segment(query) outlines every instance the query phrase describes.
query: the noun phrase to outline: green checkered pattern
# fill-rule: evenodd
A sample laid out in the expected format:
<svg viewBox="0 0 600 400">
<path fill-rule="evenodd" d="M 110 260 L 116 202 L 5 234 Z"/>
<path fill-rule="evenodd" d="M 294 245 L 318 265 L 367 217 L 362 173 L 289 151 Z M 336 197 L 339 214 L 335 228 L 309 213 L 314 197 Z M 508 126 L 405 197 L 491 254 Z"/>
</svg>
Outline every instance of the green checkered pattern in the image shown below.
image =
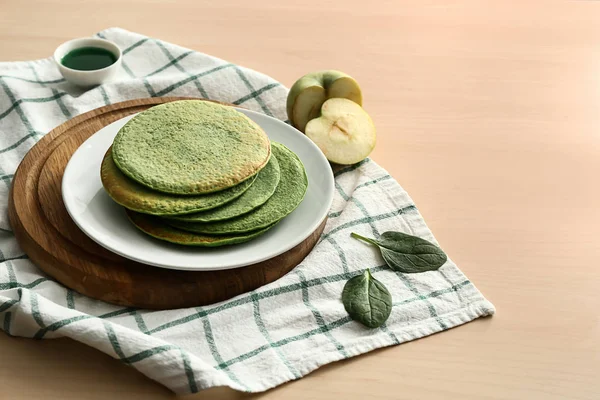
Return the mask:
<svg viewBox="0 0 600 400">
<path fill-rule="evenodd" d="M 87 91 L 82 91 L 65 83 L 51 59 L 28 62 L 0 63 L 0 261 L 0 329 L 8 335 L 38 339 L 68 337 L 93 347 L 135 368 L 178 393 L 188 393 L 215 386 L 227 386 L 241 391 L 258 392 L 300 377 L 325 364 L 448 329 L 494 312 L 494 308 L 450 260 L 438 271 L 409 275 L 394 272 L 387 268 L 376 249 L 349 237 L 351 231 L 375 237 L 388 230 L 399 230 L 436 242 L 410 197 L 387 172 L 370 159 L 336 171 L 336 194 L 325 231 L 314 249 L 298 267 L 278 281 L 257 290 L 212 306 L 164 311 L 153 311 L 119 307 L 85 297 L 61 285 L 45 275 L 30 261 L 17 244 L 7 218 L 7 203 L 10 184 L 19 162 L 40 137 L 56 126 L 79 114 L 104 105 L 129 99 L 153 96 L 197 96 L 233 103 L 285 120 L 286 88 L 267 76 L 213 57 L 113 27 L 96 35 L 115 41 L 123 50 L 123 63 L 118 80 Z M 346 280 L 363 272 L 370 267 L 374 276 L 385 284 L 393 295 L 393 310 L 387 323 L 379 329 L 368 329 L 350 319 L 341 304 L 340 295 Z"/>
</svg>

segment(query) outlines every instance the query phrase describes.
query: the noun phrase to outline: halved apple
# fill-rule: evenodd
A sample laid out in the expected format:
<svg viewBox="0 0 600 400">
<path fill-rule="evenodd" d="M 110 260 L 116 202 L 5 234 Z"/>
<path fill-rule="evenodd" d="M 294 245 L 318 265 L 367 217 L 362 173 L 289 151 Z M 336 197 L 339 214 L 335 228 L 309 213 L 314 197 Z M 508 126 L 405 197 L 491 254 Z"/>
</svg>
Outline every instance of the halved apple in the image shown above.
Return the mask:
<svg viewBox="0 0 600 400">
<path fill-rule="evenodd" d="M 329 161 L 343 165 L 353 164 L 363 160 L 369 155 L 375 146 L 376 140 L 376 130 L 371 118 L 358 104 L 350 100 L 342 98 L 332 98 L 322 104 L 320 117 L 310 120 L 306 126 L 305 133 L 322 151 Z"/>
<path fill-rule="evenodd" d="M 334 98 L 345 98 L 351 100 L 359 105 L 362 105 L 362 95 L 361 90 L 357 82 L 350 76 L 342 72 L 333 70 L 327 71 L 320 71 L 308 74 L 299 79 L 291 88 L 287 100 L 287 113 L 292 125 L 304 133 L 307 122 L 319 116 L 322 105 L 327 99 Z"/>
</svg>

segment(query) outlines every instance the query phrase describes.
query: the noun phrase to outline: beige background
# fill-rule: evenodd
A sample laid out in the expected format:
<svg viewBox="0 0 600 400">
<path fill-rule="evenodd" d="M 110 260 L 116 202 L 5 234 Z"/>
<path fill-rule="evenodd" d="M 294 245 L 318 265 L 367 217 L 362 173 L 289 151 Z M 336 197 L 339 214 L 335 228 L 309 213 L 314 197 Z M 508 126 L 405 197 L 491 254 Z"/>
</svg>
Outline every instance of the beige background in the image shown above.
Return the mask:
<svg viewBox="0 0 600 400">
<path fill-rule="evenodd" d="M 242 0 L 230 2 L 145 0 L 45 0 L 32 3 L 22 0 L 0 0 L 0 60 L 5 61 L 48 57 L 57 45 L 70 38 L 89 35 L 107 27 L 118 26 L 218 56 L 269 74 L 289 86 L 305 72 L 334 67 L 353 75 L 363 87 L 366 107 L 378 127 L 378 145 L 372 157 L 392 173 L 414 199 L 440 243 L 470 279 L 497 306 L 497 315 L 427 338 L 324 367 L 305 378 L 254 397 L 264 399 L 462 398 L 473 399 L 600 399 L 600 218 L 598 176 L 600 169 L 600 2 L 419 1 L 305 0 L 296 2 L 277 0 Z M 0 333 L 0 399 L 160 399 L 172 397 L 166 389 L 103 354 L 67 340 L 35 342 L 27 339 L 11 339 Z M 252 397 L 219 387 L 190 398 L 229 399 Z"/>
</svg>

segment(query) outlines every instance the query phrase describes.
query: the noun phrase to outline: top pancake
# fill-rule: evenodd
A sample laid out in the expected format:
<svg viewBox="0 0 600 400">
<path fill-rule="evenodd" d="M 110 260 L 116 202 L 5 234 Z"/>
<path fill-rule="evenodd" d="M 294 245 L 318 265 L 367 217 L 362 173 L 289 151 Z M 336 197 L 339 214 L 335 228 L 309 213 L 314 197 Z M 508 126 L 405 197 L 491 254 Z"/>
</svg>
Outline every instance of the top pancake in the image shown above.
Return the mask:
<svg viewBox="0 0 600 400">
<path fill-rule="evenodd" d="M 119 169 L 130 178 L 157 191 L 176 194 L 201 194 L 223 190 L 236 185 L 253 176 L 268 163 L 271 152 L 269 139 L 259 126 L 243 114 L 231 107 L 200 100 L 182 100 L 153 107 L 137 115 L 122 127 L 115 138 L 113 145 L 113 158 Z"/>
</svg>

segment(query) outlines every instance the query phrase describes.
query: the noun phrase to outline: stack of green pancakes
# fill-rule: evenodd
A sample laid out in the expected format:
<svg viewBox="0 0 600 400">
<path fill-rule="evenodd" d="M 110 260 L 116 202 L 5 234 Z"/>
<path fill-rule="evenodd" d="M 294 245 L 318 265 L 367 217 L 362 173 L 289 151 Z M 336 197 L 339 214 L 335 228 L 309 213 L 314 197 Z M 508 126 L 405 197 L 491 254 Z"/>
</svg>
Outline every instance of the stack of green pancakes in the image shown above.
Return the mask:
<svg viewBox="0 0 600 400">
<path fill-rule="evenodd" d="M 246 242 L 266 232 L 294 210 L 303 200 L 308 184 L 304 167 L 297 155 L 280 143 L 270 142 L 264 131 L 248 117 L 231 107 L 200 100 L 185 100 L 172 102 L 153 107 L 135 116 L 121 128 L 103 159 L 101 173 L 103 186 L 113 200 L 124 207 L 131 222 L 143 232 L 158 239 L 183 245 L 212 247 Z"/>
</svg>

